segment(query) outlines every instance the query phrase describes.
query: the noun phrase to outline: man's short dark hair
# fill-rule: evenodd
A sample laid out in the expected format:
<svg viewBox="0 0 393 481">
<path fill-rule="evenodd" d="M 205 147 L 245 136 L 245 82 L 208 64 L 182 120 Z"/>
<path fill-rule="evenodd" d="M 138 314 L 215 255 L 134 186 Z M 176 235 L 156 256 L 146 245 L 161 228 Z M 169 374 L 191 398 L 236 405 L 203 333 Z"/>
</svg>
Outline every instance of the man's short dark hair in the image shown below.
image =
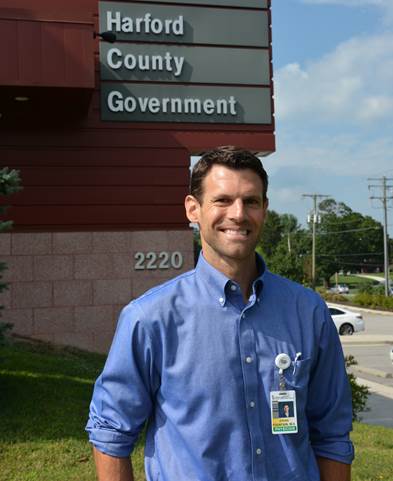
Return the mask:
<svg viewBox="0 0 393 481">
<path fill-rule="evenodd" d="M 201 202 L 203 195 L 203 181 L 214 165 L 221 165 L 236 170 L 242 170 L 249 169 L 256 173 L 261 178 L 263 189 L 263 200 L 267 201 L 268 176 L 259 158 L 250 152 L 246 150 L 232 146 L 222 146 L 210 151 L 206 152 L 195 165 L 192 171 L 190 185 L 190 193 Z"/>
</svg>

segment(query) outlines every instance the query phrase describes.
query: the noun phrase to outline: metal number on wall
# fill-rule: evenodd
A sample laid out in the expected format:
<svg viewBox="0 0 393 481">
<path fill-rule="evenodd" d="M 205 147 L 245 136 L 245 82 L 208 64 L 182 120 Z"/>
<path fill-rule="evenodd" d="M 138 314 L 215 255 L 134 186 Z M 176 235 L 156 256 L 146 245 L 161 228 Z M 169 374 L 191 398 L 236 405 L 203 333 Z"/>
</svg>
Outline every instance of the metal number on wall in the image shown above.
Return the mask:
<svg viewBox="0 0 393 481">
<path fill-rule="evenodd" d="M 178 251 L 170 253 L 166 251 L 162 251 L 158 253 L 152 251 L 146 252 L 148 253 L 140 252 L 135 253 L 134 257 L 135 261 L 134 268 L 136 270 L 163 270 L 171 268 L 176 269 L 180 269 L 183 265 L 183 255 Z"/>
</svg>

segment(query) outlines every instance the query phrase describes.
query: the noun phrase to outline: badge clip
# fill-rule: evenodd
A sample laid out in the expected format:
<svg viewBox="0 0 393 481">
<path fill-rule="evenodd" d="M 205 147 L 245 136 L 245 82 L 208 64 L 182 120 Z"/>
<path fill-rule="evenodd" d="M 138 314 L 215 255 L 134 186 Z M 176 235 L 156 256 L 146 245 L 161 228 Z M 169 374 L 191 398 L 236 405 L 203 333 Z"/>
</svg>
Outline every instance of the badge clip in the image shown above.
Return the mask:
<svg viewBox="0 0 393 481">
<path fill-rule="evenodd" d="M 280 391 L 285 391 L 286 387 L 285 383 L 285 379 L 283 374 L 285 369 L 289 368 L 291 364 L 291 361 L 290 356 L 284 353 L 281 353 L 276 356 L 275 360 L 275 364 L 276 366 L 279 370 L 279 387 Z"/>
</svg>

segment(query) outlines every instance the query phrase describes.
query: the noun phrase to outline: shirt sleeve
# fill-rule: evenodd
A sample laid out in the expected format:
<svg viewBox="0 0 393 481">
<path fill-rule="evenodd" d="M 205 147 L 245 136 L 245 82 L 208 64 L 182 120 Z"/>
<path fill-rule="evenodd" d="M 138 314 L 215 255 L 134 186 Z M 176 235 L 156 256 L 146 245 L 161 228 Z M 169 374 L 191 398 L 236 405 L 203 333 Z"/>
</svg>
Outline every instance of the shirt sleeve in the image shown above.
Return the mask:
<svg viewBox="0 0 393 481">
<path fill-rule="evenodd" d="M 95 384 L 86 431 L 88 432 L 90 442 L 100 451 L 106 454 L 118 457 L 128 457 L 132 451 L 145 422 L 149 418 L 152 408 L 152 401 L 159 384 L 159 378 L 154 364 L 153 343 L 146 326 L 142 321 L 139 309 L 132 303 L 122 311 L 108 357 L 102 373 L 98 378 Z"/>
<path fill-rule="evenodd" d="M 323 313 L 324 319 L 320 334 L 319 351 L 310 381 L 308 398 L 307 415 L 309 424 L 310 440 L 315 455 L 331 459 L 342 463 L 351 464 L 354 457 L 354 450 L 348 434 L 352 429 L 352 407 L 351 390 L 345 367 L 343 352 L 336 328 L 325 304 Z"/>
</svg>

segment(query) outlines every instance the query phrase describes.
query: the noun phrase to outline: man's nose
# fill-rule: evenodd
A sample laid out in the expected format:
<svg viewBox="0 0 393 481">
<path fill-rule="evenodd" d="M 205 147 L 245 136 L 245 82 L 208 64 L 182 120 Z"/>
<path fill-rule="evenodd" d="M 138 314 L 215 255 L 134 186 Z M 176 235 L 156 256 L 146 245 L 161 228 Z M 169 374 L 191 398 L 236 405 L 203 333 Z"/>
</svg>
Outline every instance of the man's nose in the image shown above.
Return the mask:
<svg viewBox="0 0 393 481">
<path fill-rule="evenodd" d="M 239 221 L 243 220 L 245 217 L 245 209 L 243 201 L 240 199 L 236 199 L 232 204 L 228 213 L 229 217 L 234 220 Z"/>
</svg>

